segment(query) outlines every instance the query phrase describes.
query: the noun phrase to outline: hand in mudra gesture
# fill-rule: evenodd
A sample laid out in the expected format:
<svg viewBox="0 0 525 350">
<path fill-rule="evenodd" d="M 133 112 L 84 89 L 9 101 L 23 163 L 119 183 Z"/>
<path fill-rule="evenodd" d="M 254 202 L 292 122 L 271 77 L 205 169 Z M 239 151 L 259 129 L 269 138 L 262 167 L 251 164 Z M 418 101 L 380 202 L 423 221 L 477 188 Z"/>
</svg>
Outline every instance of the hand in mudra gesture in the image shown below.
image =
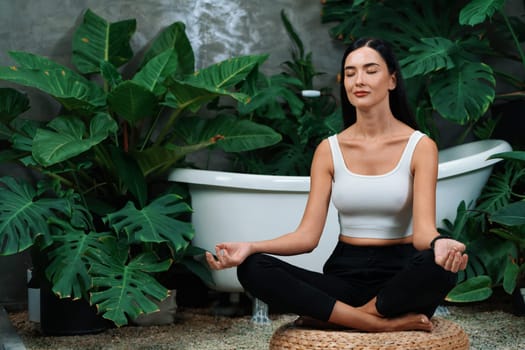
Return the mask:
<svg viewBox="0 0 525 350">
<path fill-rule="evenodd" d="M 217 244 L 215 248 L 216 258 L 210 252 L 206 252 L 206 259 L 210 268 L 215 270 L 219 270 L 231 267 L 237 266 L 243 262 L 250 254 L 250 245 L 245 242 L 237 242 L 233 243 L 225 243 Z"/>
<path fill-rule="evenodd" d="M 434 247 L 435 260 L 436 264 L 441 265 L 444 269 L 455 273 L 466 268 L 468 261 L 468 255 L 465 253 L 466 247 L 464 244 L 453 239 L 444 238 L 442 239 L 436 240 Z"/>
</svg>

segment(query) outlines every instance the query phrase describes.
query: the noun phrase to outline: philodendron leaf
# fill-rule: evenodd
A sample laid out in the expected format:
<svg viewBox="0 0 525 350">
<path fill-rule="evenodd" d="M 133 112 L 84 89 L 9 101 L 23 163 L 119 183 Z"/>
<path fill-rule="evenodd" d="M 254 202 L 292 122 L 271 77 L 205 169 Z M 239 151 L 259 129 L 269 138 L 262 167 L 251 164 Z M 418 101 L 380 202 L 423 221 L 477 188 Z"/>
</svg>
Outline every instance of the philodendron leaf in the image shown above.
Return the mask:
<svg viewBox="0 0 525 350">
<path fill-rule="evenodd" d="M 114 213 L 108 214 L 104 220 L 110 224 L 116 232 L 122 232 L 126 234 L 132 242 L 163 243 L 169 244 L 174 252 L 176 252 L 187 247 L 194 235 L 194 230 L 191 223 L 176 219 L 177 216 L 191 211 L 190 207 L 176 194 L 168 194 L 157 198 L 141 210 L 136 209 L 132 202 L 128 202 L 124 208 Z"/>
<path fill-rule="evenodd" d="M 469 302 L 482 301 L 488 299 L 492 294 L 492 288 L 491 290 L 492 281 L 490 277 L 485 275 L 481 275 L 469 279 L 455 286 L 447 295 L 446 300 L 452 302 Z"/>
<path fill-rule="evenodd" d="M 429 86 L 429 92 L 433 107 L 445 118 L 460 124 L 478 120 L 488 109 L 494 99 L 495 93 L 495 79 L 492 70 L 488 65 L 478 62 L 466 62 L 462 65 L 443 72 L 432 80 Z"/>
<path fill-rule="evenodd" d="M 39 198 L 34 188 L 27 183 L 22 181 L 18 181 L 11 177 L 2 177 L 0 181 L 2 188 L 0 191 L 0 212 L 0 255 L 11 255 L 25 250 L 34 244 L 38 236 L 43 236 L 44 240 L 44 246 L 51 242 L 51 234 L 48 219 L 54 216 L 58 213 L 67 216 L 71 215 L 71 204 L 68 200 L 60 198 Z"/>
<path fill-rule="evenodd" d="M 121 83 L 108 95 L 108 104 L 111 110 L 115 112 L 120 116 L 128 121 L 133 122 L 152 115 L 157 107 L 157 99 L 153 92 L 152 92 L 143 86 L 129 80 Z"/>
<path fill-rule="evenodd" d="M 171 48 L 151 59 L 133 78 L 132 81 L 146 88 L 150 91 L 155 93 L 155 95 L 161 95 L 165 93 L 167 89 L 163 84 L 166 78 L 172 75 L 178 69 L 178 61 L 177 52 Z"/>
<path fill-rule="evenodd" d="M 142 67 L 154 57 L 155 57 L 169 49 L 175 49 L 177 60 L 177 69 L 175 73 L 176 76 L 181 76 L 191 74 L 194 72 L 195 59 L 191 44 L 185 33 L 185 25 L 181 22 L 175 22 L 163 30 L 155 39 L 151 46 L 144 55 L 144 59 L 140 66 Z"/>
<path fill-rule="evenodd" d="M 268 57 L 268 55 L 253 55 L 251 56 L 243 56 L 231 58 L 204 68 L 196 72 L 192 75 L 183 80 L 184 82 L 190 85 L 207 89 L 212 92 L 216 90 L 223 90 L 228 89 L 245 79 L 256 65 L 261 65 Z"/>
<path fill-rule="evenodd" d="M 506 152 L 494 154 L 489 157 L 489 159 L 498 159 L 496 158 L 507 159 L 512 160 L 525 161 L 525 151 L 512 151 L 510 152 Z"/>
<path fill-rule="evenodd" d="M 525 225 L 525 200 L 522 201 L 514 202 L 503 207 L 490 215 L 490 221 L 499 223 L 505 225 L 510 226 Z"/>
<path fill-rule="evenodd" d="M 8 124 L 11 120 L 18 116 L 29 109 L 29 100 L 26 94 L 11 88 L 0 88 L 0 122 Z"/>
<path fill-rule="evenodd" d="M 130 40 L 136 29 L 136 19 L 125 20 L 113 23 L 109 23 L 104 19 L 97 15 L 92 11 L 88 9 L 85 14 L 83 22 L 77 29 L 73 37 L 73 54 L 72 61 L 79 71 L 84 74 L 99 72 L 100 68 L 100 61 L 106 61 L 112 63 L 114 66 L 119 67 L 126 63 L 134 55 L 130 44 Z"/>
<path fill-rule="evenodd" d="M 128 319 L 134 319 L 142 313 L 150 313 L 158 310 L 158 306 L 152 301 L 150 297 L 160 301 L 168 296 L 168 290 L 159 283 L 150 273 L 166 271 L 171 264 L 170 260 L 159 262 L 153 253 L 144 253 L 127 262 L 123 258 L 124 254 L 115 254 L 95 260 L 89 272 L 93 275 L 93 286 L 96 291 L 92 292 L 90 302 L 96 304 L 98 311 L 102 313 L 103 317 L 112 321 L 118 326 L 127 325 Z"/>
<path fill-rule="evenodd" d="M 107 113 L 99 113 L 91 119 L 89 131 L 86 130 L 84 123 L 81 119 L 73 116 L 61 116 L 54 119 L 47 124 L 47 128 L 38 129 L 33 141 L 33 157 L 38 163 L 44 166 L 49 166 L 76 156 L 88 150 L 108 137 L 111 133 L 115 133 L 118 129 L 116 122 Z"/>
<path fill-rule="evenodd" d="M 517 284 L 517 280 L 519 275 L 520 269 L 518 265 L 513 261 L 509 261 L 505 267 L 503 285 L 504 290 L 509 294 L 512 294 Z"/>
<path fill-rule="evenodd" d="M 500 11 L 504 8 L 505 0 L 473 0 L 468 3 L 460 12 L 459 19 L 459 23 L 463 25 L 469 25 L 474 26 L 481 23 L 485 21 L 486 18 L 490 18 L 496 11 Z"/>
<path fill-rule="evenodd" d="M 105 92 L 96 84 L 88 80 L 79 74 L 68 68 L 41 56 L 23 52 L 9 52 L 10 56 L 21 66 L 0 67 L 0 80 L 4 80 L 25 86 L 36 88 L 50 95 L 55 98 L 66 108 L 70 110 L 81 109 L 91 110 L 98 107 L 105 105 Z"/>
</svg>

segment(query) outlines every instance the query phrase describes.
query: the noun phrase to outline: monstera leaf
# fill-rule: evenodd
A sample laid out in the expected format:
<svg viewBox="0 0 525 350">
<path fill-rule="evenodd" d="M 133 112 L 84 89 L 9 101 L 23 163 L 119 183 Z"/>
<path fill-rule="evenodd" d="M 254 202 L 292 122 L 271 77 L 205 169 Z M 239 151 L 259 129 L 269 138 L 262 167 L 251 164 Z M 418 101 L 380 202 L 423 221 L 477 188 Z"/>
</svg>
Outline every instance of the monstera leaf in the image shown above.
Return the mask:
<svg viewBox="0 0 525 350">
<path fill-rule="evenodd" d="M 483 22 L 488 18 L 492 17 L 495 12 L 500 11 L 504 8 L 505 4 L 505 0 L 472 0 L 461 10 L 459 18 L 459 23 L 474 26 Z"/>
<path fill-rule="evenodd" d="M 44 240 L 44 246 L 51 242 L 51 234 L 48 219 L 53 217 L 58 213 L 68 216 L 71 214 L 71 204 L 68 200 L 60 198 L 41 198 L 34 188 L 27 183 L 22 181 L 18 181 L 11 177 L 2 177 L 0 181 L 3 187 L 0 193 L 0 232 L 0 255 L 8 255 L 18 253 L 32 246 L 35 242 L 37 236 L 42 236 Z"/>
<path fill-rule="evenodd" d="M 48 255 L 49 260 L 49 264 L 45 270 L 46 276 L 52 284 L 52 289 L 60 298 L 68 298 L 79 299 L 85 296 L 84 292 L 91 288 L 91 277 L 88 271 L 90 263 L 87 253 L 90 249 L 98 250 L 107 249 L 108 241 L 116 239 L 107 233 L 99 233 L 91 231 L 87 233 L 83 230 L 75 228 L 67 222 L 54 218 L 49 220 L 54 231 L 53 238 L 53 245 Z"/>
<path fill-rule="evenodd" d="M 86 138 L 86 129 L 83 121 L 77 117 L 67 116 L 63 116 L 57 117 L 47 124 L 47 128 L 38 129 L 33 141 L 33 158 L 42 165 L 49 166 L 58 163 L 78 155 L 88 150 L 95 145 L 107 138 L 109 134 L 117 131 L 118 127 L 115 121 L 107 114 L 103 113 L 99 113 L 92 118 L 90 124 L 89 133 Z"/>
<path fill-rule="evenodd" d="M 171 264 L 170 260 L 159 262 L 153 253 L 144 253 L 127 262 L 127 249 L 122 248 L 120 253 L 102 256 L 94 250 L 93 255 L 98 255 L 97 261 L 93 263 L 90 271 L 93 276 L 93 287 L 97 290 L 91 293 L 91 303 L 97 305 L 97 309 L 106 318 L 114 322 L 118 327 L 128 323 L 128 317 L 134 319 L 142 313 L 150 313 L 158 310 L 158 306 L 152 301 L 150 297 L 160 301 L 167 297 L 169 291 L 164 287 L 153 277 L 151 273 L 166 271 Z"/>
<path fill-rule="evenodd" d="M 466 62 L 462 65 L 446 71 L 433 79 L 429 86 L 429 92 L 433 107 L 445 118 L 460 124 L 464 124 L 470 121 L 476 121 L 487 111 L 494 99 L 495 93 L 495 79 L 490 66 L 479 62 Z"/>
<path fill-rule="evenodd" d="M 105 221 L 109 223 L 116 232 L 126 233 L 131 242 L 168 243 L 175 252 L 186 248 L 193 237 L 194 231 L 191 223 L 179 220 L 174 218 L 181 214 L 191 212 L 190 208 L 177 194 L 168 194 L 157 198 L 148 205 L 139 211 L 132 202 L 128 202 L 125 207 L 117 212 L 108 214 Z"/>
<path fill-rule="evenodd" d="M 109 23 L 88 9 L 84 15 L 83 22 L 75 32 L 73 39 L 73 63 L 81 73 L 86 74 L 99 72 L 101 61 L 107 61 L 118 67 L 122 66 L 134 55 L 130 45 L 130 40 L 136 29 L 136 19 L 119 21 L 115 23 Z"/>
</svg>

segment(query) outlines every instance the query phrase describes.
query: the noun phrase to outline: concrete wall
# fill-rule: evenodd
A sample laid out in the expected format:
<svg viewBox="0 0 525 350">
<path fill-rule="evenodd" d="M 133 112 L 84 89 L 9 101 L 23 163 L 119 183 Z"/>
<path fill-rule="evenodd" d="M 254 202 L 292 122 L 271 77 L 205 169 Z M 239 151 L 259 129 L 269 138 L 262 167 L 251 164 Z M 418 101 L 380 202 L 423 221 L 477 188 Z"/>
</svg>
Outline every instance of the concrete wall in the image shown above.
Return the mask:
<svg viewBox="0 0 525 350">
<path fill-rule="evenodd" d="M 70 65 L 71 39 L 74 30 L 80 21 L 83 11 L 88 8 L 111 22 L 133 18 L 137 19 L 137 30 L 132 40 L 132 45 L 136 52 L 143 48 L 161 29 L 176 21 L 180 21 L 186 24 L 186 31 L 195 53 L 197 69 L 233 56 L 269 53 L 270 57 L 263 68 L 267 73 L 278 72 L 280 63 L 289 59 L 290 42 L 280 18 L 280 11 L 284 9 L 303 41 L 307 51 L 313 51 L 314 60 L 318 70 L 328 73 L 319 80 L 319 84 L 327 85 L 335 84 L 335 78 L 342 50 L 341 44 L 333 41 L 328 34 L 329 24 L 323 26 L 320 21 L 321 7 L 320 1 L 304 0 L 144 0 L 20 0 L 14 1 L 0 0 L 0 66 L 14 63 L 6 53 L 10 50 L 27 51 L 46 56 L 63 64 Z M 39 113 L 39 117 L 55 113 L 56 107 L 39 94 L 31 94 L 33 106 L 39 107 L 33 113 Z M 0 82 L 0 86 L 7 84 Z"/>
</svg>

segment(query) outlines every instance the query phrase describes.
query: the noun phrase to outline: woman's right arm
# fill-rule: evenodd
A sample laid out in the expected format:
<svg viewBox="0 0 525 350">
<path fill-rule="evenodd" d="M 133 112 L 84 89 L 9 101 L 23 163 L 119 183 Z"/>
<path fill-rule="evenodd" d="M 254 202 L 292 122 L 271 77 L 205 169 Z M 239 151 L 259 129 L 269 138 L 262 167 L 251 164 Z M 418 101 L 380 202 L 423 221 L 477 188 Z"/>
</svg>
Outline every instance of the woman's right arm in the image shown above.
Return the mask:
<svg viewBox="0 0 525 350">
<path fill-rule="evenodd" d="M 279 255 L 295 255 L 312 251 L 318 244 L 325 225 L 331 194 L 333 169 L 331 153 L 328 141 L 324 140 L 318 146 L 313 157 L 310 176 L 310 190 L 303 217 L 296 230 L 273 239 L 253 242 L 237 242 L 221 243 L 216 245 L 216 259 L 211 253 L 207 252 L 206 257 L 211 269 L 221 269 L 236 266 L 243 262 L 246 257 L 255 253 L 265 253 Z"/>
</svg>

